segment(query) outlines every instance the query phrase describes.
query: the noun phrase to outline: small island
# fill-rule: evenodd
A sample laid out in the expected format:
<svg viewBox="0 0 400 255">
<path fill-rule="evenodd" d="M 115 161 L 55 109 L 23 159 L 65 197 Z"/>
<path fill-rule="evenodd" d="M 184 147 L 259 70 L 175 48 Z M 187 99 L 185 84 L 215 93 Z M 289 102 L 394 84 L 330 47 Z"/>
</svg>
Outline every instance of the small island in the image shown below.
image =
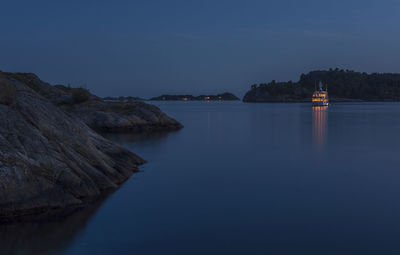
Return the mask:
<svg viewBox="0 0 400 255">
<path fill-rule="evenodd" d="M 107 96 L 109 97 L 105 97 L 102 99 L 108 102 L 132 102 L 141 101 L 145 101 L 146 99 L 140 97 L 126 96 L 113 97 Z"/>
<path fill-rule="evenodd" d="M 241 100 L 233 94 L 228 92 L 224 93 L 215 95 L 202 95 L 198 96 L 188 95 L 163 95 L 156 97 L 151 98 L 150 100 L 153 101 L 232 101 Z"/>
<path fill-rule="evenodd" d="M 357 101 L 400 101 L 400 74 L 394 73 L 374 73 L 368 74 L 364 72 L 363 73 L 350 70 L 344 70 L 336 68 L 322 71 L 314 71 L 301 75 L 299 81 L 295 82 L 290 81 L 286 82 L 277 82 L 274 80 L 268 83 L 255 84 L 251 86 L 251 89 L 244 95 L 243 102 L 311 102 L 311 98 L 316 86 L 320 82 L 328 86 L 330 101 L 336 102 Z"/>
</svg>

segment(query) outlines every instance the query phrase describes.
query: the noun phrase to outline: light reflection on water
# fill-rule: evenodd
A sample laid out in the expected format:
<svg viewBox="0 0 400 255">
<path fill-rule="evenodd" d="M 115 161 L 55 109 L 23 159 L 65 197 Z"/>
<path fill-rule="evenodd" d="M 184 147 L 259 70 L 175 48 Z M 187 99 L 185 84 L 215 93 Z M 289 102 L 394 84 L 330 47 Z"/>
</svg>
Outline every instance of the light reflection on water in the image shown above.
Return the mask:
<svg viewBox="0 0 400 255">
<path fill-rule="evenodd" d="M 328 111 L 328 107 L 326 106 L 316 106 L 312 107 L 312 111 L 313 133 L 313 140 L 314 144 L 318 150 L 322 150 L 324 148 L 326 140 L 327 131 Z"/>
</svg>

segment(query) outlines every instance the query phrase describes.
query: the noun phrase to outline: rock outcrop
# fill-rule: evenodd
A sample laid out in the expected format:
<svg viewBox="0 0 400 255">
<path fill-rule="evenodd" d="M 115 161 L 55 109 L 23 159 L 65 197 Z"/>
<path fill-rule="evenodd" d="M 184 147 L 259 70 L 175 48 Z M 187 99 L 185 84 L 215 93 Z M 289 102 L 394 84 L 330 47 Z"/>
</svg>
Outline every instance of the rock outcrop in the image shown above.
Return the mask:
<svg viewBox="0 0 400 255">
<path fill-rule="evenodd" d="M 73 115 L 85 122 L 88 126 L 99 132 L 144 132 L 177 130 L 183 127 L 180 123 L 163 113 L 158 107 L 142 102 L 106 102 L 102 100 L 89 100 L 86 102 L 72 106 L 63 106 L 63 109 Z"/>
<path fill-rule="evenodd" d="M 49 100 L 54 104 L 62 108 L 65 112 L 78 118 L 84 122 L 93 129 L 100 132 L 142 132 L 178 130 L 183 127 L 179 122 L 163 113 L 158 107 L 138 101 L 131 100 L 123 101 L 113 101 L 105 100 L 90 93 L 85 88 L 73 88 L 61 85 L 57 85 L 53 86 L 39 79 L 36 75 L 29 73 L 6 73 L 10 76 L 24 83 L 41 95 Z"/>
<path fill-rule="evenodd" d="M 0 219 L 7 219 L 14 216 L 28 215 L 50 210 L 82 205 L 86 199 L 97 196 L 105 190 L 116 187 L 123 182 L 133 173 L 138 171 L 137 166 L 145 162 L 140 157 L 104 138 L 87 126 L 77 114 L 70 114 L 56 105 L 66 105 L 72 99 L 67 92 L 60 93 L 58 89 L 45 84 L 46 88 L 37 86 L 33 81 L 37 79 L 33 75 L 31 80 L 16 79 L 8 74 L 0 72 Z"/>
</svg>

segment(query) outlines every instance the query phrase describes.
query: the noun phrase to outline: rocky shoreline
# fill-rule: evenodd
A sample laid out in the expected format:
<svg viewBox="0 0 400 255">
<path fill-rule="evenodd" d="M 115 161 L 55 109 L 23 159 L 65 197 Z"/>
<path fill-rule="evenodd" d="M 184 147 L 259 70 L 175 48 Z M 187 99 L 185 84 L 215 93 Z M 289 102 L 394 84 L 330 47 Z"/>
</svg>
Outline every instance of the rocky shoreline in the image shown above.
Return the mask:
<svg viewBox="0 0 400 255">
<path fill-rule="evenodd" d="M 62 107 L 68 112 L 77 117 L 93 129 L 99 132 L 109 132 L 118 133 L 168 131 L 178 130 L 183 127 L 180 123 L 166 115 L 156 106 L 141 102 L 126 102 L 122 103 L 116 102 L 109 102 L 95 100 L 84 103 L 76 107 Z"/>
<path fill-rule="evenodd" d="M 180 129 L 182 125 L 162 112 L 159 108 L 144 103 L 134 104 L 129 103 L 116 105 L 110 104 L 95 96 L 82 90 L 50 85 L 42 81 L 34 74 L 0 73 L 0 162 L 0 221 L 10 221 L 39 214 L 57 213 L 65 209 L 84 206 L 89 201 L 109 190 L 115 189 L 137 171 L 139 165 L 146 163 L 143 159 L 126 149 L 106 139 L 94 130 L 114 132 L 129 132 Z"/>
</svg>

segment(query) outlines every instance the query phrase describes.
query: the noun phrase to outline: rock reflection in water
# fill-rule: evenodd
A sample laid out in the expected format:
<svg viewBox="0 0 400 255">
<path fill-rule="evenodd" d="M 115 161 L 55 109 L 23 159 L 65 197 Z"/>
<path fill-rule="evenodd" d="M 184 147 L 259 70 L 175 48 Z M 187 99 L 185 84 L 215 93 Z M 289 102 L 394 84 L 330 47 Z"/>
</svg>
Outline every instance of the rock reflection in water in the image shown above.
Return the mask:
<svg viewBox="0 0 400 255">
<path fill-rule="evenodd" d="M 322 149 L 325 145 L 326 136 L 327 128 L 328 108 L 327 106 L 314 106 L 312 110 L 313 118 L 313 142 L 314 146 L 318 149 Z"/>
<path fill-rule="evenodd" d="M 134 142 L 147 141 L 145 142 L 154 141 L 158 142 L 162 139 L 160 138 L 165 138 L 170 134 L 171 134 L 178 131 L 159 131 L 161 132 L 157 132 L 145 133 L 147 132 L 139 133 L 114 133 L 116 134 L 110 133 L 102 133 L 101 135 L 106 138 L 118 143 L 123 143 L 130 142 L 128 143 Z"/>
<path fill-rule="evenodd" d="M 43 219 L 38 219 L 28 222 L 20 223 L 4 224 L 0 225 L 0 254 L 15 255 L 57 254 L 63 251 L 86 226 L 90 219 L 107 198 L 109 194 L 107 194 L 93 202 L 82 208 L 76 209 L 57 218 Z"/>
</svg>

